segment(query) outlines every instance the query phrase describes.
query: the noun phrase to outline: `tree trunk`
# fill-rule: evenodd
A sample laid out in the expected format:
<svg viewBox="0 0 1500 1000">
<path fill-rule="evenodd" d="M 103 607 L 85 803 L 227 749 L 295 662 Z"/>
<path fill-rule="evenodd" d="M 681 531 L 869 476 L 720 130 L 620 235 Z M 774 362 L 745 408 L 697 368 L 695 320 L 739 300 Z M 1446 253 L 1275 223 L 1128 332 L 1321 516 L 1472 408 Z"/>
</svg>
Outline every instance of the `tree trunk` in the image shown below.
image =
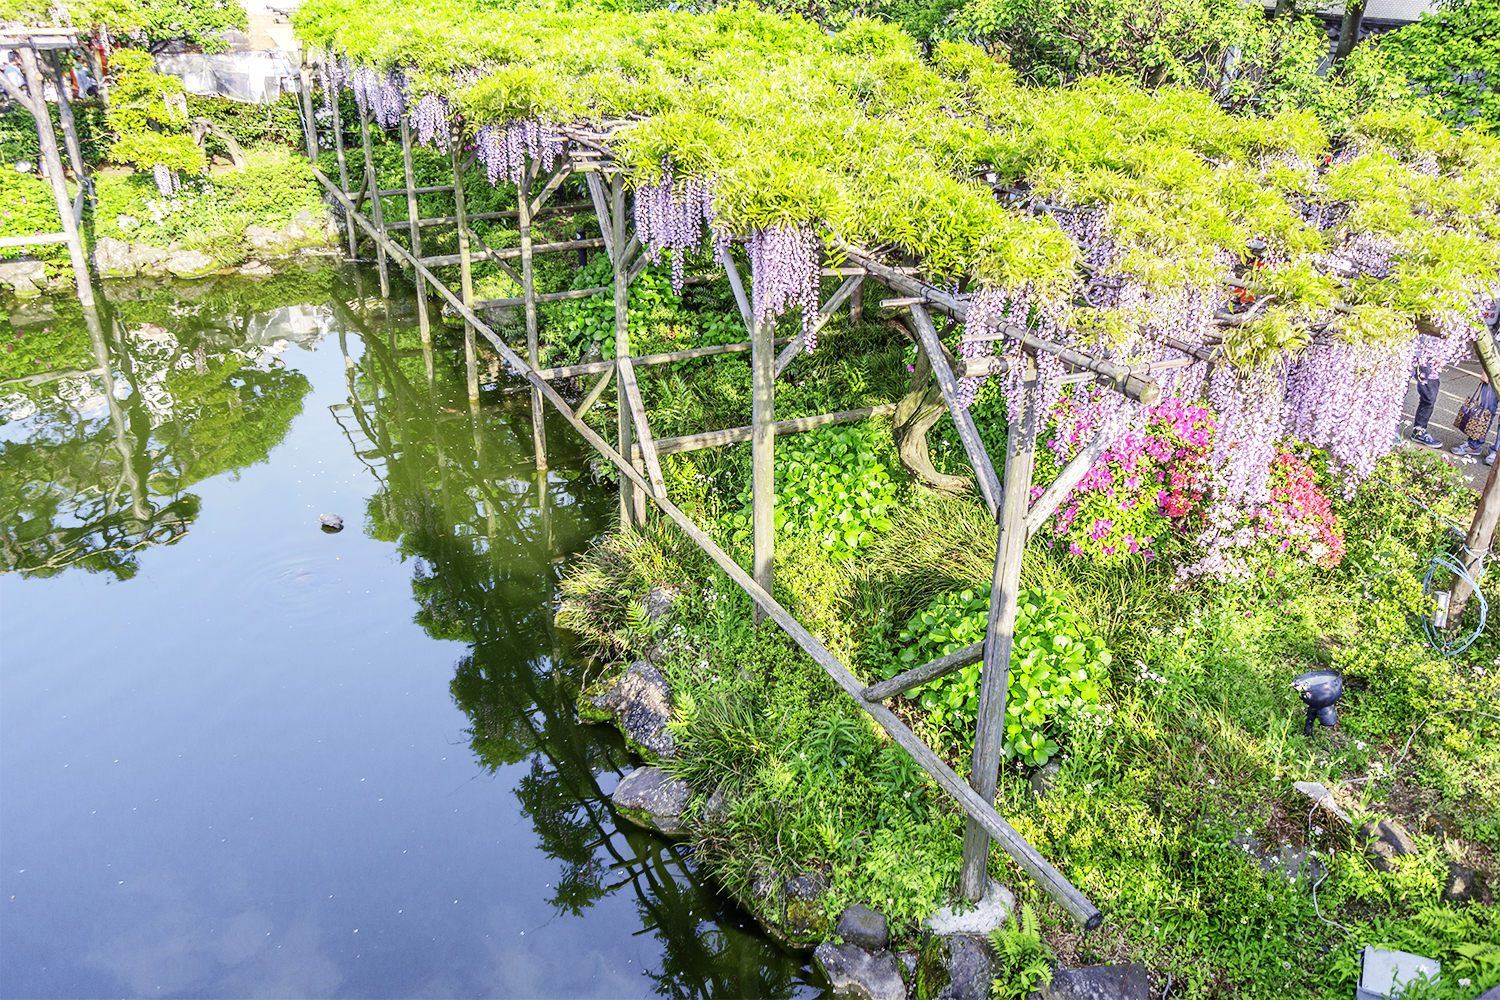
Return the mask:
<svg viewBox="0 0 1500 1000">
<path fill-rule="evenodd" d="M 1296 14 L 1295 0 L 1277 0 L 1276 6 L 1273 15 L 1274 18 L 1280 18 Z"/>
<path fill-rule="evenodd" d="M 1338 44 L 1334 58 L 1336 62 L 1341 62 L 1349 56 L 1358 42 L 1361 24 L 1367 0 L 1346 0 Z"/>
<path fill-rule="evenodd" d="M 900 463 L 908 472 L 930 486 L 946 492 L 960 492 L 971 488 L 974 482 L 968 477 L 939 473 L 932 464 L 928 444 L 928 432 L 948 410 L 937 386 L 931 380 L 931 366 L 925 352 L 919 348 L 909 392 L 898 405 L 893 418 L 893 436 Z"/>
<path fill-rule="evenodd" d="M 1483 571 L 1486 558 L 1493 543 L 1495 531 L 1500 518 L 1500 460 L 1491 468 L 1472 522 L 1464 542 L 1465 550 L 1460 559 L 1468 573 L 1477 580 Z M 1500 387 L 1500 353 L 1495 344 L 1494 334 L 1487 331 L 1481 334 L 1475 346 L 1482 367 L 1489 377 L 1491 385 Z M 1455 579 L 1449 605 L 1449 621 L 1456 624 L 1461 620 L 1472 592 L 1466 581 L 1461 577 Z"/>
</svg>

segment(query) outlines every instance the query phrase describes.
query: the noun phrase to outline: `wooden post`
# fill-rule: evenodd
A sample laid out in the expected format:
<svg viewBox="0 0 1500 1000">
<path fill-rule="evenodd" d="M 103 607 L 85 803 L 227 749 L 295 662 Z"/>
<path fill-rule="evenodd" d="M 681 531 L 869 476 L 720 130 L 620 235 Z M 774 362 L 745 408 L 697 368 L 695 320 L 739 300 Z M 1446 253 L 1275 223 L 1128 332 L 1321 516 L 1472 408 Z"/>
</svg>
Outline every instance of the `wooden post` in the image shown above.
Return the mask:
<svg viewBox="0 0 1500 1000">
<path fill-rule="evenodd" d="M 752 374 L 752 509 L 753 575 L 757 584 L 768 593 L 773 593 L 775 508 L 774 485 L 774 348 L 772 344 L 774 321 L 768 318 L 755 324 L 752 336 L 751 362 Z M 757 625 L 765 618 L 763 610 L 757 603 L 754 618 Z"/>
<path fill-rule="evenodd" d="M 66 148 L 75 178 L 79 184 L 85 184 L 86 172 L 76 128 L 76 122 L 68 95 L 68 90 L 57 53 L 53 50 L 48 52 L 47 59 L 58 94 L 59 119 L 63 131 Z"/>
<path fill-rule="evenodd" d="M 44 84 L 35 49 L 22 45 L 19 50 L 38 136 L 42 158 L 47 167 L 48 178 L 61 224 L 61 231 L 65 235 L 77 287 L 78 299 L 87 312 L 94 309 L 95 301 L 87 259 L 81 236 L 68 194 L 61 157 L 44 97 Z"/>
<path fill-rule="evenodd" d="M 624 219 L 625 213 L 624 174 L 615 174 L 611 179 L 611 206 L 607 222 L 612 230 L 609 242 L 614 268 L 616 334 L 615 353 L 617 366 L 620 358 L 629 358 L 628 301 L 628 274 L 624 250 L 626 244 Z M 617 442 L 620 455 L 630 456 L 632 447 L 632 418 L 627 395 L 622 386 L 617 383 Z M 632 487 L 625 478 L 620 479 L 621 524 L 623 529 L 644 519 L 644 496 L 635 496 L 642 491 Z"/>
<path fill-rule="evenodd" d="M 361 115 L 361 134 L 365 165 L 366 187 L 371 193 L 371 217 L 377 230 L 383 233 L 384 227 L 382 202 L 379 193 L 378 176 L 375 166 L 370 135 L 372 124 L 372 117 L 367 113 Z M 390 294 L 390 287 L 385 246 L 377 239 L 376 244 L 377 267 L 379 278 L 381 297 L 388 300 Z"/>
<path fill-rule="evenodd" d="M 539 366 L 539 338 L 537 305 L 534 278 L 532 231 L 532 213 L 531 194 L 538 167 L 537 161 L 532 159 L 518 189 L 518 218 L 522 266 L 521 271 L 527 339 L 527 360 L 534 372 Z M 545 471 L 548 467 L 546 451 L 545 412 L 540 391 L 533 385 L 530 395 L 535 464 L 538 470 Z"/>
<path fill-rule="evenodd" d="M 410 127 L 407 117 L 403 116 L 401 123 L 401 138 L 403 150 L 403 161 L 410 240 L 413 255 L 419 259 L 423 256 L 419 207 L 416 193 Z M 418 325 L 425 356 L 431 365 L 431 326 L 428 305 L 426 283 L 420 272 L 414 271 Z M 434 373 L 428 371 L 429 378 Z"/>
<path fill-rule="evenodd" d="M 864 296 L 863 277 L 857 277 L 857 283 L 850 299 L 850 326 L 856 326 L 863 322 Z"/>
<path fill-rule="evenodd" d="M 1478 580 L 1483 571 L 1500 517 L 1500 460 L 1491 467 L 1465 541 L 1460 560 L 1471 577 Z M 1492 387 L 1500 387 L 1500 352 L 1497 348 L 1494 334 L 1486 329 L 1475 342 L 1475 351 Z M 1449 607 L 1449 620 L 1457 625 L 1462 617 L 1473 590 L 1464 579 L 1460 577 L 1454 580 Z"/>
<path fill-rule="evenodd" d="M 1037 368 L 1034 356 L 1028 353 L 1025 362 L 1023 410 L 1019 421 L 1010 425 L 1001 506 L 1001 519 L 992 584 L 970 785 L 984 802 L 993 803 L 1004 740 L 1009 669 L 1016 619 L 1021 567 L 1026 538 L 1025 522 L 1028 506 L 1036 439 Z M 971 818 L 966 827 L 961 874 L 960 892 L 966 899 L 981 900 L 988 886 L 989 832 Z"/>
<path fill-rule="evenodd" d="M 339 90 L 336 86 L 331 101 L 333 111 L 332 124 L 335 154 L 339 176 L 340 190 L 347 192 L 349 188 L 349 175 L 346 157 L 341 115 L 341 103 Z M 344 220 L 350 258 L 357 257 L 357 233 L 353 219 L 346 210 Z M 329 80 L 334 79 L 330 69 Z"/>
<path fill-rule="evenodd" d="M 461 134 L 455 126 L 451 131 L 449 146 L 454 186 L 455 206 L 460 262 L 460 293 L 464 306 L 472 308 L 474 300 L 472 273 L 472 265 L 466 204 L 462 181 L 461 144 Z M 475 333 L 473 326 L 466 319 L 464 323 L 464 346 L 468 399 L 477 401 L 479 394 Z"/>
<path fill-rule="evenodd" d="M 303 123 L 304 139 L 309 160 L 316 161 L 318 154 L 317 130 L 313 112 L 311 74 L 307 59 L 306 50 L 304 46 L 300 60 L 299 72 L 300 84 L 300 101 L 303 114 Z"/>
</svg>

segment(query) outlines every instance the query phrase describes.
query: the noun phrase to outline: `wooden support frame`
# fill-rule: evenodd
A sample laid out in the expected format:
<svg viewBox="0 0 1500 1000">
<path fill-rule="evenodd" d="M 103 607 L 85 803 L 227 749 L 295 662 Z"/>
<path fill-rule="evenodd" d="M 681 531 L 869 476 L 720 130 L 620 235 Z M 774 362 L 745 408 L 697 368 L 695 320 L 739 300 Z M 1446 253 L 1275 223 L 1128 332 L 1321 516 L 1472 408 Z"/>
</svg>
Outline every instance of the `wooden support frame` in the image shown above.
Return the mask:
<svg viewBox="0 0 1500 1000">
<path fill-rule="evenodd" d="M 455 213 L 458 219 L 457 228 L 459 255 L 461 296 L 465 308 L 472 309 L 474 300 L 469 228 L 466 215 L 466 202 L 462 179 L 463 166 L 460 160 L 461 134 L 456 126 L 452 128 L 449 140 L 450 161 L 454 185 Z M 464 347 L 467 395 L 471 402 L 477 402 L 479 395 L 477 349 L 473 324 L 464 319 Z"/>
<path fill-rule="evenodd" d="M 936 329 L 926 309 L 920 304 L 912 303 L 910 311 L 921 347 L 928 357 L 941 393 L 956 427 L 974 472 L 977 486 L 993 517 L 998 516 L 1001 494 L 1001 486 L 972 416 L 959 399 L 957 382 L 945 358 L 943 348 Z"/>
<path fill-rule="evenodd" d="M 420 213 L 416 190 L 410 124 L 404 116 L 401 123 L 401 136 L 409 234 L 413 254 L 420 259 L 422 255 L 422 237 L 419 222 Z M 425 349 L 424 356 L 431 364 L 431 321 L 425 280 L 420 275 L 413 273 L 420 340 Z M 428 371 L 429 378 L 434 374 Z"/>
<path fill-rule="evenodd" d="M 739 427 L 705 432 L 673 438 L 655 440 L 657 455 L 674 454 L 751 441 L 754 434 L 754 424 Z M 778 421 L 771 425 L 771 432 L 777 436 L 808 431 L 822 426 L 859 421 L 894 413 L 898 404 L 889 403 L 863 408 Z"/>
<path fill-rule="evenodd" d="M 518 217 L 522 268 L 521 272 L 527 343 L 527 361 L 534 372 L 538 369 L 540 356 L 538 315 L 534 276 L 534 251 L 532 237 L 533 213 L 546 199 L 565 175 L 560 167 L 532 205 L 532 188 L 537 176 L 539 162 L 531 160 L 518 188 Z M 540 393 L 533 387 L 530 394 L 533 444 L 536 469 L 544 473 L 548 467 L 543 403 Z"/>
<path fill-rule="evenodd" d="M 980 796 L 886 706 L 863 699 L 866 686 L 764 588 L 667 497 L 651 495 L 651 500 L 728 575 L 737 586 L 746 591 L 762 614 L 777 624 L 917 762 L 1024 870 L 1086 930 L 1096 929 L 1104 919 L 1098 909 L 1056 870 Z M 412 254 L 391 241 L 369 221 L 355 213 L 358 226 L 393 256 L 421 274 L 441 297 L 494 346 L 508 367 L 529 381 L 594 449 L 616 467 L 622 479 L 646 496 L 651 486 L 630 460 L 578 417 L 556 391 L 524 362 L 504 341 Z M 622 244 L 623 186 L 616 184 L 613 191 L 616 245 Z M 353 214 L 353 203 L 321 171 L 314 170 L 320 181 Z M 769 374 L 770 350 L 763 352 Z M 617 284 L 617 304 L 624 290 Z"/>
<path fill-rule="evenodd" d="M 1021 567 L 1027 533 L 1025 525 L 1037 437 L 1037 368 L 1034 356 L 1027 354 L 1021 418 L 1010 426 L 1008 435 L 1003 499 L 986 634 L 970 785 L 988 803 L 994 799 L 1004 738 L 1009 674 L 1017 611 Z M 980 900 L 987 889 L 990 835 L 983 825 L 971 819 L 966 828 L 960 879 L 960 894 L 971 900 Z"/>
<path fill-rule="evenodd" d="M 984 642 L 980 641 L 921 665 L 887 680 L 868 687 L 860 694 L 866 702 L 882 702 L 950 674 L 968 665 L 981 660 L 984 655 Z"/>
<path fill-rule="evenodd" d="M 374 163 L 370 131 L 372 127 L 372 119 L 369 113 L 361 113 L 361 136 L 365 166 L 365 190 L 378 191 L 377 175 Z M 388 299 L 390 295 L 390 287 L 385 245 L 385 241 L 376 239 L 375 244 L 380 291 L 382 299 Z M 383 227 L 383 210 L 381 200 L 378 194 L 371 199 L 372 218 L 376 227 Z"/>
</svg>

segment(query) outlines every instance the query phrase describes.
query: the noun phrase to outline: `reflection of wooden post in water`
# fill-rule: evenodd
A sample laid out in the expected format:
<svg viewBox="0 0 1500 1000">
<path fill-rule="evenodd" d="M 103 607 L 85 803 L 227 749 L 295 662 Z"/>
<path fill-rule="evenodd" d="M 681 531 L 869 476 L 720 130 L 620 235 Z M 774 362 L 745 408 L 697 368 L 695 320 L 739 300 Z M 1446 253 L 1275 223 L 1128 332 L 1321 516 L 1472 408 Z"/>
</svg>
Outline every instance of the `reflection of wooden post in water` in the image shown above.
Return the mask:
<svg viewBox="0 0 1500 1000">
<path fill-rule="evenodd" d="M 372 116 L 368 114 L 361 114 L 361 134 L 365 165 L 365 186 L 369 193 L 371 201 L 371 214 L 377 230 L 383 234 L 383 207 L 371 143 Z M 380 292 L 383 299 L 389 299 L 390 289 L 386 250 L 381 240 L 376 240 L 377 267 L 380 283 Z"/>
<path fill-rule="evenodd" d="M 539 369 L 539 329 L 534 274 L 532 227 L 532 193 L 538 172 L 539 162 L 533 157 L 518 189 L 518 218 L 522 267 L 521 271 L 527 339 L 527 359 L 533 371 Z M 536 466 L 538 470 L 547 470 L 546 442 L 543 401 L 539 390 L 533 385 L 530 391 L 533 440 Z M 565 168 L 560 163 L 557 170 L 561 171 Z"/>
<path fill-rule="evenodd" d="M 460 264 L 461 300 L 466 307 L 472 308 L 474 303 L 469 226 L 462 178 L 461 149 L 461 132 L 456 125 L 450 136 L 450 154 L 454 187 L 455 207 Z M 464 319 L 464 350 L 466 366 L 466 378 L 468 398 L 472 401 L 477 401 L 479 394 L 475 333 L 472 324 Z"/>
<path fill-rule="evenodd" d="M 93 307 L 84 308 L 84 315 L 89 331 L 95 358 L 101 372 L 100 376 L 111 417 L 116 446 L 121 455 L 122 469 L 121 480 L 131 495 L 133 517 L 144 521 L 148 516 L 140 478 L 134 466 L 134 456 L 122 409 L 116 397 L 112 361 L 99 316 Z"/>
<path fill-rule="evenodd" d="M 419 207 L 415 188 L 415 180 L 410 129 L 407 117 L 403 116 L 401 123 L 401 137 L 409 230 L 412 252 L 419 260 L 423 255 Z M 428 378 L 432 378 L 431 328 L 429 315 L 426 282 L 420 271 L 413 269 L 416 289 L 416 302 L 419 331 L 427 366 Z"/>
</svg>

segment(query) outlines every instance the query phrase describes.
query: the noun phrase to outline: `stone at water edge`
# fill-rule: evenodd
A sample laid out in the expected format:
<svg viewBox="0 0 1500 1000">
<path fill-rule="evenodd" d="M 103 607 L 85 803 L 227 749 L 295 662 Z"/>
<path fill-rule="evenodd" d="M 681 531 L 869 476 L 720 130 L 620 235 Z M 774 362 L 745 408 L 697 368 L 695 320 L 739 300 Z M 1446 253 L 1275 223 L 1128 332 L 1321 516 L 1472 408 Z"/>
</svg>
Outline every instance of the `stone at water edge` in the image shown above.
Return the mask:
<svg viewBox="0 0 1500 1000">
<path fill-rule="evenodd" d="M 285 252 L 286 237 L 280 230 L 260 225 L 250 225 L 245 228 L 242 235 L 244 240 L 257 251 L 274 253 Z"/>
<path fill-rule="evenodd" d="M 627 737 L 650 753 L 664 759 L 675 756 L 675 740 L 667 725 L 671 716 L 671 688 L 662 673 L 645 660 L 630 665 L 623 677 L 598 694 L 588 698 L 595 709 L 613 714 Z"/>
<path fill-rule="evenodd" d="M 1144 965 L 1131 964 L 1120 966 L 1107 965 L 1087 967 L 1074 970 L 1056 969 L 1049 984 L 1039 986 L 1035 995 L 1042 1000 L 1149 1000 L 1151 994 L 1148 973 Z"/>
<path fill-rule="evenodd" d="M 825 939 L 829 933 L 829 924 L 822 898 L 828 888 L 827 878 L 819 871 L 803 871 L 789 878 L 782 887 L 781 914 L 781 930 L 789 946 L 805 948 Z"/>
<path fill-rule="evenodd" d="M 200 251 L 190 250 L 176 250 L 168 256 L 166 263 L 167 270 L 179 278 L 194 278 L 203 276 L 217 269 L 218 265 L 216 260 Z"/>
<path fill-rule="evenodd" d="M 611 795 L 612 802 L 622 816 L 640 826 L 671 836 L 685 836 L 687 832 L 682 824 L 682 815 L 692 795 L 692 789 L 686 782 L 654 767 L 640 767 L 624 777 Z"/>
<path fill-rule="evenodd" d="M 655 586 L 648 593 L 643 602 L 648 619 L 654 623 L 669 613 L 680 589 L 674 586 Z"/>
<path fill-rule="evenodd" d="M 1500 1000 L 1500 986 L 1496 986 L 1487 990 L 1482 994 L 1473 1000 Z"/>
<path fill-rule="evenodd" d="M 958 913 L 954 907 L 945 907 L 936 911 L 923 921 L 923 926 L 938 935 L 967 934 L 986 934 L 1004 924 L 1015 904 L 1013 893 L 996 881 L 991 880 L 985 895 L 978 903 Z"/>
<path fill-rule="evenodd" d="M 948 987 L 939 993 L 939 1000 L 989 1000 L 994 974 L 992 949 L 987 938 L 981 935 L 960 934 L 949 938 Z"/>
<path fill-rule="evenodd" d="M 17 297 L 33 297 L 42 294 L 39 285 L 46 283 L 45 264 L 41 261 L 31 260 L 0 262 L 0 285 L 9 286 Z"/>
<path fill-rule="evenodd" d="M 861 904 L 857 903 L 846 908 L 840 916 L 834 932 L 846 942 L 868 950 L 884 949 L 889 944 L 889 934 L 886 918 L 881 914 Z"/>
<path fill-rule="evenodd" d="M 829 981 L 835 995 L 859 998 L 863 1000 L 905 1000 L 907 991 L 896 964 L 895 957 L 887 951 L 872 952 L 851 944 L 836 945 L 825 941 L 814 950 L 814 960 Z"/>
<path fill-rule="evenodd" d="M 108 278 L 134 276 L 137 272 L 139 265 L 131 251 L 131 246 L 127 241 L 103 237 L 95 241 L 93 256 L 96 269 L 101 277 Z"/>
<path fill-rule="evenodd" d="M 263 277 L 272 275 L 275 271 L 270 266 L 258 260 L 249 260 L 238 269 L 238 273 L 243 276 L 254 277 Z"/>
</svg>

